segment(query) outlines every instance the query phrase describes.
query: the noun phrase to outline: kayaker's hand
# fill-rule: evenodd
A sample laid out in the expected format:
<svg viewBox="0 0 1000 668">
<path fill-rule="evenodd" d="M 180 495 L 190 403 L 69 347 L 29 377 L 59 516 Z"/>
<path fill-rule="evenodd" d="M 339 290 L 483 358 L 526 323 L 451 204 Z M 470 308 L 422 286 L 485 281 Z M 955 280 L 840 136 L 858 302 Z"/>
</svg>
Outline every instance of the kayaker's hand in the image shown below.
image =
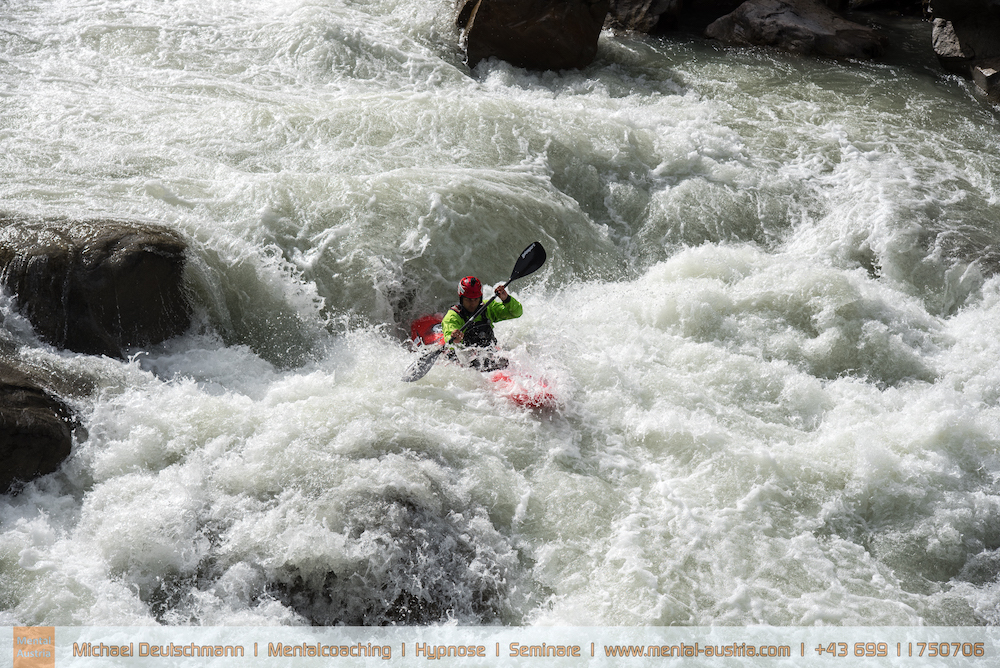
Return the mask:
<svg viewBox="0 0 1000 668">
<path fill-rule="evenodd" d="M 494 291 L 496 295 L 501 301 L 505 303 L 509 299 L 509 295 L 506 290 L 505 286 L 501 285 L 496 287 Z"/>
<path fill-rule="evenodd" d="M 452 333 L 450 341 L 453 343 L 461 343 L 464 338 L 464 332 L 460 330 L 457 330 Z"/>
</svg>

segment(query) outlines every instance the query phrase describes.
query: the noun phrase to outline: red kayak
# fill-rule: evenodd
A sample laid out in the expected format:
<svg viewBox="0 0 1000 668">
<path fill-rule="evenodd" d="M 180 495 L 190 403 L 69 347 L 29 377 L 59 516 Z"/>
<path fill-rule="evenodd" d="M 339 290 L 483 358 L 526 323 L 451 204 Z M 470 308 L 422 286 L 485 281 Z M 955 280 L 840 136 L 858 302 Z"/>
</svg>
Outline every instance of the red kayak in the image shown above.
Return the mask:
<svg viewBox="0 0 1000 668">
<path fill-rule="evenodd" d="M 558 402 L 544 378 L 528 373 L 507 368 L 489 373 L 486 377 L 490 382 L 492 388 L 496 393 L 506 397 L 515 404 L 526 408 L 541 409 L 554 407 Z M 427 345 L 441 344 L 443 337 L 441 322 L 444 314 L 438 313 L 421 317 L 411 323 L 411 338 L 415 343 Z"/>
<path fill-rule="evenodd" d="M 443 337 L 441 323 L 444 315 L 440 313 L 423 316 L 411 323 L 411 340 L 427 345 L 441 343 Z"/>
<path fill-rule="evenodd" d="M 542 378 L 523 373 L 512 373 L 507 370 L 492 372 L 489 377 L 494 391 L 506 397 L 515 404 L 526 408 L 539 409 L 552 408 L 556 406 L 558 402 L 555 396 L 551 391 L 546 381 Z"/>
</svg>

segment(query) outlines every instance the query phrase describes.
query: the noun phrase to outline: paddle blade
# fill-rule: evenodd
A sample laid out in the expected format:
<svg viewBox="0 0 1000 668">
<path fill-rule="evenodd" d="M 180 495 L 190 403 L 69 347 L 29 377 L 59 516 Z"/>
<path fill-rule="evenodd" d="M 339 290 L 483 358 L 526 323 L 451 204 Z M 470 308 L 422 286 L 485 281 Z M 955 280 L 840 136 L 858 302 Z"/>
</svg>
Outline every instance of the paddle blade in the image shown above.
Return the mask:
<svg viewBox="0 0 1000 668">
<path fill-rule="evenodd" d="M 508 283 L 512 281 L 528 275 L 538 270 L 544 263 L 547 257 L 546 253 L 540 242 L 536 241 L 529 245 L 520 255 L 515 265 Z"/>
<path fill-rule="evenodd" d="M 438 357 L 445 349 L 445 345 L 437 345 L 433 349 L 423 352 L 420 358 L 413 362 L 400 379 L 404 382 L 413 382 L 420 379 L 429 371 L 436 361 Z"/>
</svg>

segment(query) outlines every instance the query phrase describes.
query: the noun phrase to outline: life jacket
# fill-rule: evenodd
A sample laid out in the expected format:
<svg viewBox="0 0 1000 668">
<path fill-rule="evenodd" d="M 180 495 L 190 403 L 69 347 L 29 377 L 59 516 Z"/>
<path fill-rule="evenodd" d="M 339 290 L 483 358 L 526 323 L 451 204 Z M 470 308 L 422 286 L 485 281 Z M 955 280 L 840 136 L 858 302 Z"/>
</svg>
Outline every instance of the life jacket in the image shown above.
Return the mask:
<svg viewBox="0 0 1000 668">
<path fill-rule="evenodd" d="M 492 323 L 484 312 L 477 321 L 467 326 L 463 331 L 463 344 L 467 345 L 483 347 L 494 345 L 497 340 L 494 333 Z M 450 308 L 459 315 L 465 323 L 475 314 L 467 310 L 460 304 L 456 304 Z"/>
</svg>

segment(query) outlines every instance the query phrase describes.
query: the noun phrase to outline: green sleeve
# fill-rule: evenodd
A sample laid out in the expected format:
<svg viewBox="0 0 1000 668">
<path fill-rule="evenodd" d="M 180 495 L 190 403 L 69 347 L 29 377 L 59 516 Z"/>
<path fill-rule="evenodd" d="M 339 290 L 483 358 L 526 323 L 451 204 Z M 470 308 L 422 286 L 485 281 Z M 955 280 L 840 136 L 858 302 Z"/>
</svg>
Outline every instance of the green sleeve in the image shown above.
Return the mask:
<svg viewBox="0 0 1000 668">
<path fill-rule="evenodd" d="M 458 313 L 449 308 L 442 320 L 442 329 L 443 339 L 445 343 L 448 343 L 453 332 L 461 327 L 465 322 Z"/>
<path fill-rule="evenodd" d="M 499 301 L 492 302 L 487 308 L 487 317 L 493 322 L 517 318 L 521 316 L 523 312 L 523 307 L 512 295 L 506 304 Z"/>
</svg>

